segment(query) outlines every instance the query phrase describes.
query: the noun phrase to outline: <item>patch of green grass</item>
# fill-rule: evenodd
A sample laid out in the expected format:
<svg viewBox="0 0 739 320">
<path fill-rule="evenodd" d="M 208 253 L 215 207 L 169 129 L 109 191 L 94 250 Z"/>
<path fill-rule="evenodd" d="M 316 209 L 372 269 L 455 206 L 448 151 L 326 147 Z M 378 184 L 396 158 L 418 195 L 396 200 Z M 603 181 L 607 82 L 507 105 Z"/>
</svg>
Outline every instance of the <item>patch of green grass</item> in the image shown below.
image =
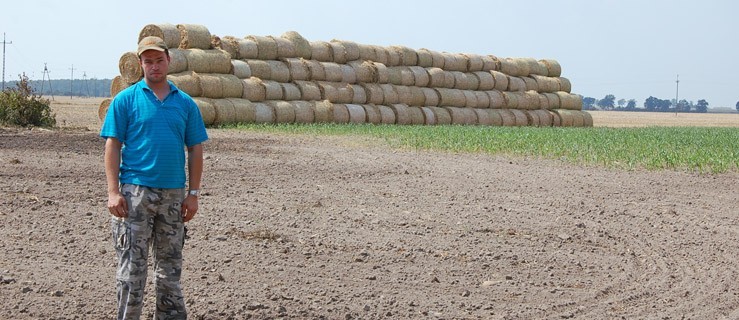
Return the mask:
<svg viewBox="0 0 739 320">
<path fill-rule="evenodd" d="M 516 157 L 529 157 L 560 160 L 580 165 L 590 165 L 629 170 L 641 168 L 652 170 L 682 170 L 706 173 L 717 173 L 739 171 L 739 128 L 689 127 L 605 128 L 562 128 L 463 126 L 422 126 L 309 124 L 305 125 L 243 125 L 229 128 L 236 130 L 282 133 L 326 135 L 351 135 L 372 137 L 382 139 L 391 147 L 462 153 L 483 153 Z"/>
</svg>

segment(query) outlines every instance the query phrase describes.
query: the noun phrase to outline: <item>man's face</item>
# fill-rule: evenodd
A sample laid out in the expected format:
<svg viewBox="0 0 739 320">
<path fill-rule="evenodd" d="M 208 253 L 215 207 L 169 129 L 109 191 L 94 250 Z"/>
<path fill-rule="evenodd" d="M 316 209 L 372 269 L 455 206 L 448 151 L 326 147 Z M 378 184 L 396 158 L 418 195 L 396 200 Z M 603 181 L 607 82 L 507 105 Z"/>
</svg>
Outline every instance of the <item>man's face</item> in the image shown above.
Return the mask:
<svg viewBox="0 0 739 320">
<path fill-rule="evenodd" d="M 169 56 L 165 54 L 165 52 L 154 50 L 147 50 L 142 53 L 140 57 L 140 61 L 146 80 L 151 83 L 159 83 L 166 80 L 166 78 L 168 71 L 168 65 L 170 60 Z"/>
</svg>

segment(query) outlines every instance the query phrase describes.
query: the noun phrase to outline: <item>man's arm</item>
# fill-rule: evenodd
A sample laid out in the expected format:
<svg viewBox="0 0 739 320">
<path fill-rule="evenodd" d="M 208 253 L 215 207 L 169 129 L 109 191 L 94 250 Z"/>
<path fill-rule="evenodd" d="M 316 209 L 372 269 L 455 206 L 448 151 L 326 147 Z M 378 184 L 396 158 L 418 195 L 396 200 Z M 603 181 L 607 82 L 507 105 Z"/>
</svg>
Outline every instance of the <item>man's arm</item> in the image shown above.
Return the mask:
<svg viewBox="0 0 739 320">
<path fill-rule="evenodd" d="M 190 190 L 195 189 L 200 189 L 200 187 L 203 169 L 203 148 L 202 143 L 188 148 L 188 178 L 189 180 L 188 185 Z M 183 221 L 187 222 L 192 219 L 197 212 L 198 208 L 198 196 L 193 196 L 188 194 L 183 202 L 182 207 Z"/>
<path fill-rule="evenodd" d="M 124 198 L 120 192 L 119 187 L 120 154 L 122 144 L 117 138 L 107 138 L 105 143 L 104 162 L 105 166 L 108 200 L 107 206 L 111 215 L 121 218 L 127 217 L 127 205 Z"/>
</svg>

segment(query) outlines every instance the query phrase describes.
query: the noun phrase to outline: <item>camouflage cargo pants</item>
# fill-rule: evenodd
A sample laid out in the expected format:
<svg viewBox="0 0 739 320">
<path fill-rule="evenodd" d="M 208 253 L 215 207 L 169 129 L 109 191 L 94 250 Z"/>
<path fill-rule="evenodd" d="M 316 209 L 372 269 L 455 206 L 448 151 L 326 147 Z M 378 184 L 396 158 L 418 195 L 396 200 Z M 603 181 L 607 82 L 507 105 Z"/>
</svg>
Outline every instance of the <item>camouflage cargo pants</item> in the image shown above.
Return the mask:
<svg viewBox="0 0 739 320">
<path fill-rule="evenodd" d="M 120 189 L 127 202 L 128 208 L 128 218 L 124 219 L 112 218 L 112 233 L 118 258 L 117 283 L 118 319 L 139 319 L 142 313 L 144 289 L 147 279 L 147 258 L 151 247 L 155 275 L 154 282 L 156 293 L 156 308 L 155 319 L 187 319 L 186 309 L 180 283 L 182 267 L 182 250 L 185 236 L 184 225 L 180 211 L 182 201 L 184 197 L 184 189 L 161 189 L 125 184 Z"/>
</svg>

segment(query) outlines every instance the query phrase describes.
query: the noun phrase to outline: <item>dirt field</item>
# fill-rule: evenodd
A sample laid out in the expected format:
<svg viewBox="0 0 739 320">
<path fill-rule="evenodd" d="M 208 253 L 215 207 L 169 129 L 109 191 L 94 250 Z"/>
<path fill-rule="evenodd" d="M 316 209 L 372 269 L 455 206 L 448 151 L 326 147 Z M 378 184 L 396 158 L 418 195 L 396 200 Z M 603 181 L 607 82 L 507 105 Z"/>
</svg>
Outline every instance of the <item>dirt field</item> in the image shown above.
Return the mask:
<svg viewBox="0 0 739 320">
<path fill-rule="evenodd" d="M 189 223 L 190 237 L 186 244 L 183 283 L 191 319 L 739 319 L 739 214 L 739 173 L 708 175 L 678 172 L 628 172 L 566 165 L 562 162 L 388 149 L 372 141 L 354 141 L 344 138 L 243 133 L 209 129 L 201 212 Z M 0 129 L 0 319 L 113 319 L 115 306 L 114 256 L 110 236 L 102 159 L 103 141 L 98 138 L 97 99 L 56 98 L 54 106 L 61 131 Z M 145 315 L 151 319 L 152 300 L 148 298 Z M 593 113 L 596 125 L 604 114 Z"/>
</svg>

